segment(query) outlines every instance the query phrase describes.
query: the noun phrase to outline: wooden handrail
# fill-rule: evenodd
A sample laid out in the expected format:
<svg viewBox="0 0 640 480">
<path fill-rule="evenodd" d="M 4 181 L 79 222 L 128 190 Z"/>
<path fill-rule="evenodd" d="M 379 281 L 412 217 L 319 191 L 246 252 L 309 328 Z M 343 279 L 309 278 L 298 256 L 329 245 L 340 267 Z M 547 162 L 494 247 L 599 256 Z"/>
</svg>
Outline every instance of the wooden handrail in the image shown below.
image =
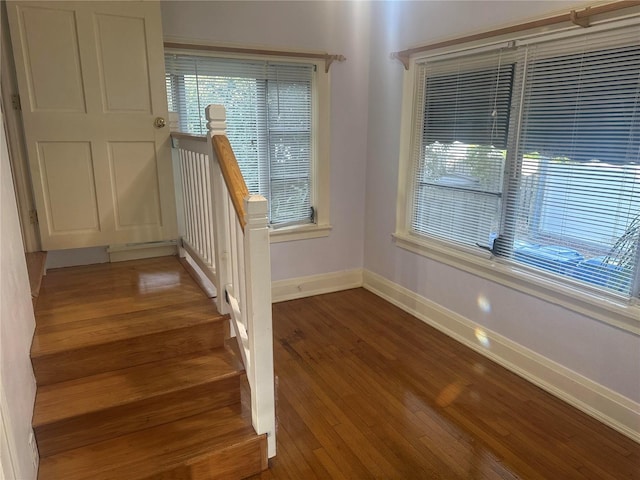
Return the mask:
<svg viewBox="0 0 640 480">
<path fill-rule="evenodd" d="M 213 135 L 212 140 L 213 148 L 217 156 L 221 171 L 231 198 L 238 220 L 243 231 L 246 223 L 243 199 L 250 195 L 241 172 L 234 153 L 228 139 L 225 135 Z"/>
<path fill-rule="evenodd" d="M 626 0 L 586 8 L 579 11 L 573 10 L 565 14 L 561 14 L 541 19 L 492 30 L 416 47 L 392 53 L 391 57 L 399 60 L 404 66 L 407 71 L 409 68 L 410 57 L 415 54 L 446 47 L 458 45 L 475 41 L 519 32 L 562 23 L 572 23 L 581 27 L 585 28 L 590 25 L 590 18 L 593 16 L 630 8 L 640 6 L 640 1 L 626 1 Z"/>
</svg>

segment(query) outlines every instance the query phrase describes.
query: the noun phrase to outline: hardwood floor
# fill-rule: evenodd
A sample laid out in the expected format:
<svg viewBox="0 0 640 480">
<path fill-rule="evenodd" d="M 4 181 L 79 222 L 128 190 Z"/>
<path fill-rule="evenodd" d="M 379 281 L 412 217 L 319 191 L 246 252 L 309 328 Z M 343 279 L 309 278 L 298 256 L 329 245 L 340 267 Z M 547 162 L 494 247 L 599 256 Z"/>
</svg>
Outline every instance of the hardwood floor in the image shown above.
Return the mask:
<svg viewBox="0 0 640 480">
<path fill-rule="evenodd" d="M 577 410 L 361 288 L 273 305 L 275 366 L 277 378 L 278 455 L 270 461 L 270 470 L 250 478 L 257 479 L 507 479 L 640 479 L 640 445 Z"/>
<path fill-rule="evenodd" d="M 274 348 L 277 382 L 278 452 L 267 470 L 251 479 L 532 479 L 640 479 L 640 445 L 605 426 L 361 288 L 274 305 Z M 229 478 L 231 470 L 242 477 L 263 468 L 258 440 L 248 423 L 246 384 L 242 393 L 243 407 L 215 385 L 236 383 L 239 370 L 208 334 L 221 341 L 224 336 L 216 319 L 201 317 L 210 302 L 175 259 L 158 259 L 51 271 L 44 280 L 37 307 L 37 328 L 32 351 L 39 387 L 34 423 L 42 452 L 40 480 L 153 478 L 157 480 L 205 478 L 217 469 L 220 478 Z M 117 459 L 134 456 L 141 463 L 134 471 L 132 460 L 116 466 Z M 174 422 L 169 407 L 178 407 L 186 416 Z M 201 356 L 204 348 L 219 351 L 215 358 Z M 147 352 L 150 339 L 162 346 Z M 143 354 L 150 368 L 138 365 Z M 85 433 L 96 432 L 89 445 Z M 232 462 L 241 457 L 242 470 Z M 184 462 L 185 452 L 190 451 L 191 460 Z"/>
</svg>

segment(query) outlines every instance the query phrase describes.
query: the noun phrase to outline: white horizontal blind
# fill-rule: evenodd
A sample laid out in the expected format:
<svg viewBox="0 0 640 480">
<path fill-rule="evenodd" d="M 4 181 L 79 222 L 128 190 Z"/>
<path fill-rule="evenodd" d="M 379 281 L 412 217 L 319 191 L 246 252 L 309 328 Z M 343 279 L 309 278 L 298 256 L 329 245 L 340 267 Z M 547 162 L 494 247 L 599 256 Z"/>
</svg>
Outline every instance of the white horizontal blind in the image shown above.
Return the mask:
<svg viewBox="0 0 640 480">
<path fill-rule="evenodd" d="M 487 54 L 440 61 L 427 61 L 418 65 L 417 105 L 421 106 L 416 112 L 413 151 L 415 171 L 415 179 L 411 225 L 412 231 L 465 245 L 492 248 L 493 234 L 499 226 L 501 208 L 504 165 L 510 120 L 512 88 L 514 77 L 513 55 L 501 49 Z"/>
<path fill-rule="evenodd" d="M 510 179 L 507 213 L 496 252 L 519 263 L 627 297 L 637 294 L 634 277 L 638 264 L 638 247 L 640 231 L 640 28 L 636 27 L 566 38 L 527 47 L 522 112 L 522 126 L 516 158 L 520 161 Z"/>
<path fill-rule="evenodd" d="M 309 221 L 312 215 L 311 208 L 311 164 L 312 124 L 311 71 L 308 67 L 302 68 L 297 65 L 270 65 L 268 69 L 267 88 L 267 119 L 269 154 L 270 202 L 271 222 L 276 224 L 298 223 L 301 219 Z"/>
<path fill-rule="evenodd" d="M 293 64 L 176 54 L 167 54 L 165 58 L 167 90 L 170 110 L 178 112 L 181 130 L 188 133 L 206 134 L 205 107 L 210 104 L 223 104 L 227 112 L 227 134 L 250 192 L 264 195 L 269 200 L 271 225 L 312 222 L 311 198 L 312 130 L 312 84 L 314 72 L 314 65 L 297 63 Z"/>
</svg>

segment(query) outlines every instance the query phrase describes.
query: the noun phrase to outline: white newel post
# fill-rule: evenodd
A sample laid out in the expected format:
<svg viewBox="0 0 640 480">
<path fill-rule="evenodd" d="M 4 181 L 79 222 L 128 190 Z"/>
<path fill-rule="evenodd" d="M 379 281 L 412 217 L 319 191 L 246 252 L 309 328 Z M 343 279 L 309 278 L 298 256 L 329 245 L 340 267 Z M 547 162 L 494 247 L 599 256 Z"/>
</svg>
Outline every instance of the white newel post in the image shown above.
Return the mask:
<svg viewBox="0 0 640 480">
<path fill-rule="evenodd" d="M 252 195 L 244 200 L 245 216 L 244 247 L 246 278 L 247 317 L 250 349 L 250 366 L 247 370 L 250 376 L 252 420 L 256 433 L 267 433 L 268 457 L 273 457 L 276 453 L 275 422 L 275 405 L 272 320 L 270 248 L 267 214 L 268 208 L 266 199 L 260 195 Z"/>
<path fill-rule="evenodd" d="M 210 105 L 206 107 L 207 129 L 207 141 L 209 146 L 211 162 L 211 181 L 213 200 L 214 244 L 214 257 L 216 268 L 216 275 L 217 283 L 215 287 L 217 291 L 216 306 L 221 314 L 229 313 L 229 308 L 225 300 L 225 286 L 231 282 L 230 250 L 230 227 L 227 211 L 229 200 L 226 190 L 226 186 L 221 172 L 220 167 L 212 142 L 213 136 L 218 135 L 226 135 L 226 113 L 223 105 Z"/>
</svg>

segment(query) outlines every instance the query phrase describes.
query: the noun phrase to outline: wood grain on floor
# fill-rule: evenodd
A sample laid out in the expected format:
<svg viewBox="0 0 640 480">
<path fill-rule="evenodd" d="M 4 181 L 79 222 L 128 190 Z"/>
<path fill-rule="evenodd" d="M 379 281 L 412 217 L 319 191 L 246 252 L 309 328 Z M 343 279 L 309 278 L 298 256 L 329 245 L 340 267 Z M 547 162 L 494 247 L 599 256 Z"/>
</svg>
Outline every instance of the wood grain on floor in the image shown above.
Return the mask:
<svg viewBox="0 0 640 480">
<path fill-rule="evenodd" d="M 563 402 L 363 289 L 358 289 L 275 304 L 273 317 L 278 416 L 278 452 L 269 469 L 252 479 L 517 479 L 582 479 L 615 480 L 640 478 L 640 445 Z"/>
</svg>

